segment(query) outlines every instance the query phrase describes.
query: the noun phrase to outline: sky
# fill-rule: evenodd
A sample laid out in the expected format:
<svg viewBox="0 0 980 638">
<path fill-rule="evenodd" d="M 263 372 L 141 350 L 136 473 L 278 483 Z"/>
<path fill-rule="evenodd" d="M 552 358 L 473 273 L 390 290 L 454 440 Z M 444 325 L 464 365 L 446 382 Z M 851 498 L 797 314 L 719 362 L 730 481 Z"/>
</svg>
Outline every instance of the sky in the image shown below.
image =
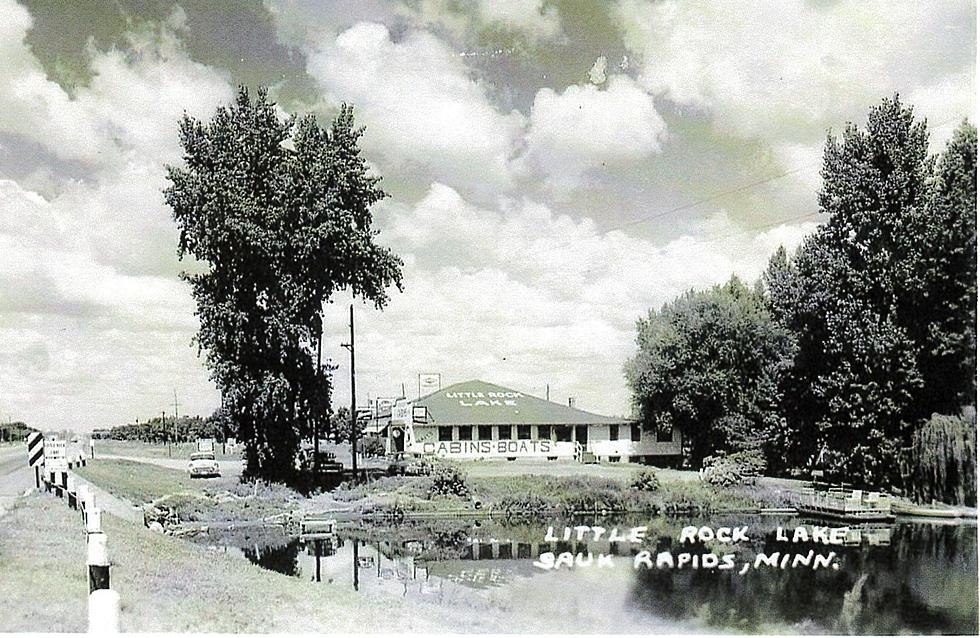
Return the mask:
<svg viewBox="0 0 980 638">
<path fill-rule="evenodd" d="M 372 209 L 379 240 L 404 259 L 404 287 L 383 310 L 355 302 L 358 404 L 377 396 L 416 395 L 418 373 L 441 373 L 444 385 L 477 378 L 562 402 L 573 396 L 579 408 L 610 415 L 628 415 L 631 405 L 622 365 L 635 351 L 635 321 L 687 290 L 719 284 L 734 274 L 753 282 L 779 245 L 792 249 L 824 219 L 817 206 L 822 145 L 849 122 L 864 123 L 869 107 L 897 93 L 929 122 L 935 153 L 965 117 L 975 122 L 976 6 L 970 2 L 805 1 L 696 3 L 675 1 L 495 0 L 310 0 L 120 0 L 82 3 L 0 0 L 0 401 L 0 420 L 20 420 L 44 429 L 92 430 L 175 412 L 209 415 L 220 399 L 192 340 L 198 326 L 193 299 L 178 273 L 196 266 L 176 257 L 177 230 L 162 196 L 166 165 L 182 161 L 176 125 L 183 112 L 205 120 L 241 86 L 267 86 L 284 113 L 313 113 L 327 124 L 343 101 L 354 105 L 365 157 L 390 196 Z M 334 404 L 350 402 L 346 323 L 350 294 L 339 294 L 327 305 L 324 356 L 336 364 Z"/>
</svg>

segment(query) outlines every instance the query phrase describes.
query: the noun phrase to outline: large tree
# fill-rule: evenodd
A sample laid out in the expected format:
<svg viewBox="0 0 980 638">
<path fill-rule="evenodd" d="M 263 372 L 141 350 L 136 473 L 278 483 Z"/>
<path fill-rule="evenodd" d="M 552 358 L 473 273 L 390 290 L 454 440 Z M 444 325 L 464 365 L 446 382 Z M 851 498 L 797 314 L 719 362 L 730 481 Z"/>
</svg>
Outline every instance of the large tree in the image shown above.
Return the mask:
<svg viewBox="0 0 980 638">
<path fill-rule="evenodd" d="M 330 368 L 317 365 L 316 351 L 322 334 L 322 308 L 334 292 L 346 288 L 380 308 L 387 302 L 387 286 L 401 286 L 400 259 L 376 243 L 370 207 L 385 196 L 377 177 L 371 176 L 357 146 L 362 131 L 354 126 L 352 109 L 344 105 L 328 129 L 321 128 L 314 116 L 282 118 L 263 89 L 253 101 L 243 87 L 232 105 L 220 108 L 207 124 L 185 115 L 180 124 L 180 140 L 184 149 L 183 166 L 167 168 L 171 184 L 164 193 L 180 231 L 179 256 L 192 255 L 204 267 L 182 276 L 190 283 L 200 324 L 197 341 L 245 448 L 246 476 L 291 482 L 295 479 L 299 440 L 317 423 L 322 429 L 330 411 Z"/>
<path fill-rule="evenodd" d="M 840 138 L 829 136 L 825 149 L 819 204 L 830 219 L 805 241 L 791 261 L 780 251 L 772 260 L 765 276 L 774 316 L 795 333 L 799 351 L 785 387 L 785 415 L 795 431 L 792 460 L 799 463 L 818 458 L 853 481 L 872 483 L 894 480 L 902 447 L 908 444 L 914 423 L 936 411 L 954 413 L 975 393 L 975 307 L 976 303 L 975 182 L 976 135 L 968 124 L 960 128 L 939 164 L 929 155 L 926 122 L 914 120 L 912 109 L 895 97 L 871 109 L 865 129 L 849 124 Z"/>
<path fill-rule="evenodd" d="M 665 430 L 673 426 L 679 427 L 690 450 L 690 461 L 698 467 L 706 456 L 742 450 L 773 449 L 767 444 L 784 429 L 778 410 L 780 378 L 792 362 L 793 348 L 790 333 L 772 320 L 761 290 L 752 288 L 733 277 L 727 284 L 698 292 L 690 291 L 637 322 L 638 353 L 625 365 L 627 380 L 642 421 L 647 427 Z"/>
</svg>

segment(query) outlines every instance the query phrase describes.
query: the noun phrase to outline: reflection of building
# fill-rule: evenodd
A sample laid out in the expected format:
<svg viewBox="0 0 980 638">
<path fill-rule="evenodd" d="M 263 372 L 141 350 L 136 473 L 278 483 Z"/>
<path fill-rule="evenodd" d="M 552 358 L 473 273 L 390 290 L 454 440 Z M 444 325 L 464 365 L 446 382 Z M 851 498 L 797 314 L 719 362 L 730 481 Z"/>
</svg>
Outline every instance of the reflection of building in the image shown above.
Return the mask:
<svg viewBox="0 0 980 638">
<path fill-rule="evenodd" d="M 600 460 L 646 462 L 681 455 L 680 433 L 675 430 L 665 437 L 656 433 L 642 430 L 639 424 L 627 418 L 607 417 L 532 396 L 497 385 L 475 380 L 448 386 L 414 401 L 401 400 L 392 405 L 388 437 L 389 452 L 456 458 L 525 458 L 586 460 L 592 456 Z"/>
</svg>

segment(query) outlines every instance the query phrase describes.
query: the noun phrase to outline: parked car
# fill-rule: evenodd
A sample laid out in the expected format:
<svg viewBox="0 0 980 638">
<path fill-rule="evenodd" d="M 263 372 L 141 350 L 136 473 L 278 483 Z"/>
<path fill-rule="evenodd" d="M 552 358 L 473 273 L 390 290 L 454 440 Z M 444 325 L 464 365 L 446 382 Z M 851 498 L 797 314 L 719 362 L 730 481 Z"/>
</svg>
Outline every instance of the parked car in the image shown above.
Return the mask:
<svg viewBox="0 0 980 638">
<path fill-rule="evenodd" d="M 197 452 L 191 454 L 188 470 L 191 478 L 200 477 L 218 477 L 221 475 L 219 465 L 213 452 Z"/>
</svg>

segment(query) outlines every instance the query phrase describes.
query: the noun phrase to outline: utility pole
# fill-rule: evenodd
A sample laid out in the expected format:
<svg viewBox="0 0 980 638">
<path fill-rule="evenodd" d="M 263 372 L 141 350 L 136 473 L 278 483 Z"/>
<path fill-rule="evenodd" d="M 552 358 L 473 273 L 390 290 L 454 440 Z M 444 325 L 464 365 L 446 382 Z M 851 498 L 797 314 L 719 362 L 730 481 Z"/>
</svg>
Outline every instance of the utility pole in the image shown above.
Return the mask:
<svg viewBox="0 0 980 638">
<path fill-rule="evenodd" d="M 168 445 L 168 457 L 172 456 L 171 451 L 171 443 L 169 438 L 166 433 L 165 413 L 163 410 L 161 413 L 161 426 L 163 429 L 164 436 L 167 441 Z"/>
<path fill-rule="evenodd" d="M 315 478 L 319 476 L 319 425 L 320 415 L 315 413 L 313 427 L 314 450 L 313 459 L 313 469 Z M 323 328 L 322 318 L 321 316 L 319 337 L 317 344 L 317 379 L 320 380 L 322 372 L 321 371 Z"/>
<path fill-rule="evenodd" d="M 174 445 L 177 446 L 177 428 L 178 410 L 178 406 L 176 389 L 174 387 L 173 391 L 174 399 L 174 416 L 173 433 Z"/>
<path fill-rule="evenodd" d="M 351 427 L 351 433 L 352 475 L 353 482 L 357 482 L 357 461 L 356 457 L 357 451 L 357 425 L 356 402 L 355 379 L 355 358 L 354 335 L 354 308 L 353 303 L 350 306 L 350 342 L 342 345 L 350 351 L 351 405 L 350 411 Z"/>
</svg>

